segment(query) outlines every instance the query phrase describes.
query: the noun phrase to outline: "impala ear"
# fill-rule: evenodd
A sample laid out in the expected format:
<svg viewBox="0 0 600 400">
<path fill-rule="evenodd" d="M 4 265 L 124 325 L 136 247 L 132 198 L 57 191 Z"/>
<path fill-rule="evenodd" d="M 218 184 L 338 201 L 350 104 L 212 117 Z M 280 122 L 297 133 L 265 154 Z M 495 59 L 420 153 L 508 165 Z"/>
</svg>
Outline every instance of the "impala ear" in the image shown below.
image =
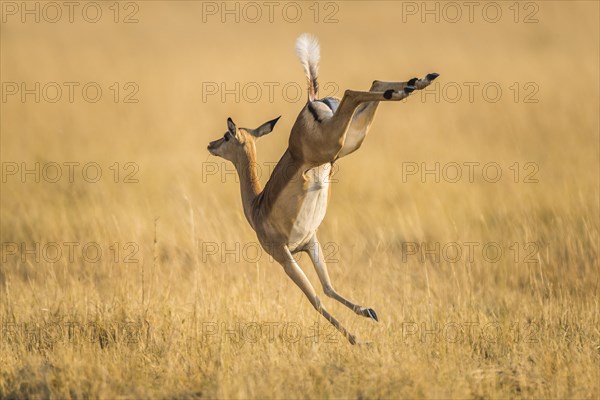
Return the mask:
<svg viewBox="0 0 600 400">
<path fill-rule="evenodd" d="M 236 131 L 237 131 L 235 123 L 233 122 L 231 118 L 228 118 L 227 120 L 227 124 L 228 130 L 231 135 L 235 137 L 236 135 Z"/>
<path fill-rule="evenodd" d="M 271 132 L 281 116 L 278 117 L 263 124 L 259 127 L 255 129 L 246 129 L 252 136 L 257 137 L 257 138 L 265 135 Z"/>
</svg>

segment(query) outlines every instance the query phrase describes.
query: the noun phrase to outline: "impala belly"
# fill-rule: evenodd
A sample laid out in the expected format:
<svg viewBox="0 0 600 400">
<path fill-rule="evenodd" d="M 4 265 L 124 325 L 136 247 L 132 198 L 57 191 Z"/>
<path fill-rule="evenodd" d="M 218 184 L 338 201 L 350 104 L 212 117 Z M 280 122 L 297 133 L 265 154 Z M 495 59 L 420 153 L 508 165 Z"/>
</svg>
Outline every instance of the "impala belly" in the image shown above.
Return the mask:
<svg viewBox="0 0 600 400">
<path fill-rule="evenodd" d="M 305 173 L 305 185 L 306 191 L 302 197 L 297 214 L 290 233 L 288 244 L 291 251 L 306 244 L 323 220 L 325 216 L 328 202 L 329 186 L 331 168 L 331 164 L 325 164 L 318 167 L 312 168 Z"/>
</svg>

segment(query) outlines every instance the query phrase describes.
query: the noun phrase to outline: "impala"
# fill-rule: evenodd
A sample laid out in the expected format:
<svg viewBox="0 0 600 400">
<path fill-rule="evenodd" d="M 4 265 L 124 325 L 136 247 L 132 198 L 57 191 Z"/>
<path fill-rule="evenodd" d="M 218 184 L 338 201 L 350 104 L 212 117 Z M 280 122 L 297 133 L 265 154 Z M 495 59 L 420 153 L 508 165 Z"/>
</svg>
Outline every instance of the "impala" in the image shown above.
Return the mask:
<svg viewBox="0 0 600 400">
<path fill-rule="evenodd" d="M 331 97 L 317 99 L 318 87 L 317 81 L 320 50 L 319 42 L 312 35 L 304 34 L 296 40 L 296 52 L 304 69 L 308 82 L 308 101 L 299 114 L 291 131 L 288 147 L 274 169 L 263 190 L 258 179 L 256 156 L 256 140 L 272 131 L 279 118 L 273 119 L 254 129 L 237 127 L 230 117 L 227 121 L 227 131 L 222 138 L 209 143 L 208 151 L 233 163 L 240 178 L 241 192 L 244 214 L 266 252 L 282 265 L 285 272 L 304 293 L 315 309 L 333 325 L 353 344 L 357 343 L 357 338 L 349 332 L 325 309 L 311 284 L 293 256 L 296 252 L 307 252 L 314 266 L 325 294 L 343 304 L 359 315 L 378 321 L 377 315 L 373 309 L 356 304 L 341 295 L 333 288 L 316 232 L 326 213 L 330 189 L 329 180 L 333 163 L 358 149 L 364 141 L 380 101 L 399 101 L 407 97 L 412 91 L 423 89 L 439 76 L 434 72 L 421 79 L 414 78 L 404 82 L 392 82 L 374 81 L 369 91 L 346 90 L 341 100 Z"/>
</svg>

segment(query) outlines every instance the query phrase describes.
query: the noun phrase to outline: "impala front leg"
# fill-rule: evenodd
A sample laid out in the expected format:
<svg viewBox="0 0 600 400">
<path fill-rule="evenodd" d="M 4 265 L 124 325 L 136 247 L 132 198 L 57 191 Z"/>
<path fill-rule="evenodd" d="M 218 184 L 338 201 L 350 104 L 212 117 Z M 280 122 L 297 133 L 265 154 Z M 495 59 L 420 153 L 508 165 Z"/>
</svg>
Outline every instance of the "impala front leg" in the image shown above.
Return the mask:
<svg viewBox="0 0 600 400">
<path fill-rule="evenodd" d="M 324 292 L 327 296 L 336 300 L 352 310 L 357 314 L 378 321 L 377 313 L 371 308 L 362 307 L 352 302 L 341 295 L 333 288 L 328 272 L 327 267 L 322 248 L 315 234 L 307 246 L 305 250 L 309 254 L 323 288 Z"/>
<path fill-rule="evenodd" d="M 350 333 L 324 308 L 313 287 L 308 279 L 293 257 L 288 248 L 285 246 L 278 250 L 276 259 L 282 264 L 286 273 L 303 292 L 317 311 L 324 317 L 339 331 L 346 337 L 351 344 L 356 344 L 357 340 L 355 336 Z"/>
</svg>

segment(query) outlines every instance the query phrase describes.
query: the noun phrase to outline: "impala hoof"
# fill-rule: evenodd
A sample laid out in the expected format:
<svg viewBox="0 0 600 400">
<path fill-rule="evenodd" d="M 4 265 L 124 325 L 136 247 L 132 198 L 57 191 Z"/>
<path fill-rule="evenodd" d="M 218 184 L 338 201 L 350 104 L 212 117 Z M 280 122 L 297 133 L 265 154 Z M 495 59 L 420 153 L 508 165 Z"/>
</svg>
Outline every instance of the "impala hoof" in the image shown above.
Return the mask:
<svg viewBox="0 0 600 400">
<path fill-rule="evenodd" d="M 404 89 L 405 92 L 408 93 L 412 93 L 415 89 L 415 87 L 411 85 L 410 86 L 406 86 Z"/>
<path fill-rule="evenodd" d="M 368 308 L 370 309 L 367 309 L 367 313 L 369 317 L 378 322 L 378 318 L 376 313 L 372 308 Z"/>
<path fill-rule="evenodd" d="M 438 73 L 431 73 L 426 76 L 426 78 L 427 80 L 432 81 L 436 79 L 439 75 Z"/>
<path fill-rule="evenodd" d="M 415 84 L 418 80 L 418 78 L 414 77 L 416 78 L 413 78 L 408 81 L 407 80 L 407 85 L 410 86 L 414 86 Z"/>
</svg>

